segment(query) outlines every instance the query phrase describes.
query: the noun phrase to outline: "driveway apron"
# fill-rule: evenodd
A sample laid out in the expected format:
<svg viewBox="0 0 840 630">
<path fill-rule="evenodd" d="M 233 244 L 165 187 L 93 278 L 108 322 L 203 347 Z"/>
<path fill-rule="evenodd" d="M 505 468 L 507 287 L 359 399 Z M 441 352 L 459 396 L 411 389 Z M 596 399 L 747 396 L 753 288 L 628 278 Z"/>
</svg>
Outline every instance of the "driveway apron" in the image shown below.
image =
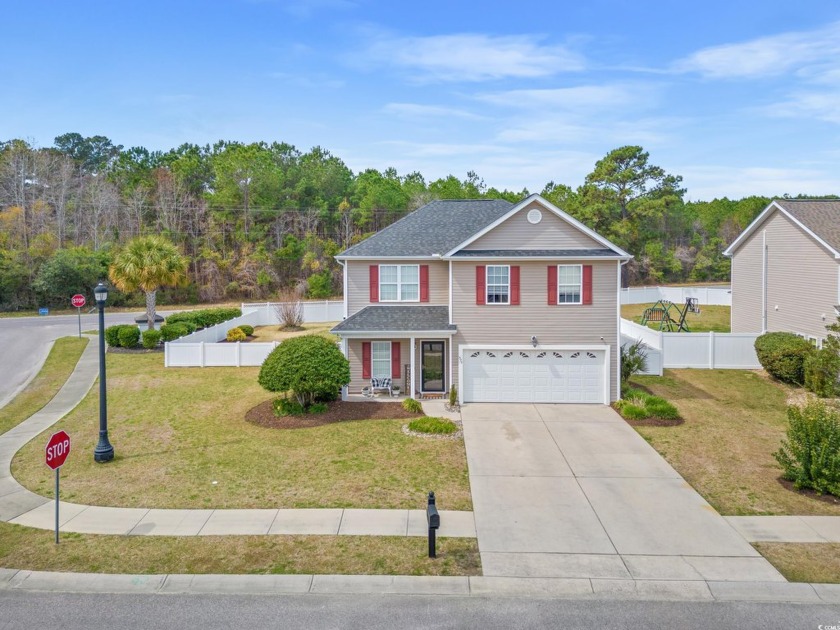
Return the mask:
<svg viewBox="0 0 840 630">
<path fill-rule="evenodd" d="M 573 577 L 667 580 L 706 579 L 784 581 L 783 577 L 644 440 L 609 407 L 596 405 L 468 404 L 461 408 L 477 535 L 485 576 Z"/>
</svg>

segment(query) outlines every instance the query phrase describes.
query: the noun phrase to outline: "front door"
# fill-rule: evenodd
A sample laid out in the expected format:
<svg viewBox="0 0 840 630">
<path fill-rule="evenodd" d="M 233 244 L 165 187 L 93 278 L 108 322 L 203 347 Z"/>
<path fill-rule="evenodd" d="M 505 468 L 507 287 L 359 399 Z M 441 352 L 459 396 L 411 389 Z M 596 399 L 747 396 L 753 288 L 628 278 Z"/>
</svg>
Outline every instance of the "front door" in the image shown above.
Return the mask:
<svg viewBox="0 0 840 630">
<path fill-rule="evenodd" d="M 420 389 L 424 392 L 445 392 L 445 378 L 444 341 L 424 341 L 421 345 L 422 384 Z"/>
</svg>

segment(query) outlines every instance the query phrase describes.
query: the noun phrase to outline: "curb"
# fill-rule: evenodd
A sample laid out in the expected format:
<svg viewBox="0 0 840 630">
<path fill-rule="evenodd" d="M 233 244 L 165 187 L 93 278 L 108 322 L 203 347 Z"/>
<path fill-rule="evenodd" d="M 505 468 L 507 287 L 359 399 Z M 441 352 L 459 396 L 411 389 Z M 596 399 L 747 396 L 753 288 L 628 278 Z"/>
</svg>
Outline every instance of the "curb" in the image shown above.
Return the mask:
<svg viewBox="0 0 840 630">
<path fill-rule="evenodd" d="M 774 582 L 668 581 L 650 580 L 485 577 L 481 576 L 435 577 L 371 575 L 195 575 L 173 574 L 151 575 L 71 573 L 0 569 L 0 591 L 166 595 L 172 594 L 257 595 L 297 594 L 336 595 L 356 594 L 479 597 L 530 597 L 570 599 L 663 601 L 707 601 L 780 602 L 796 604 L 840 604 L 840 584 L 779 583 Z"/>
</svg>

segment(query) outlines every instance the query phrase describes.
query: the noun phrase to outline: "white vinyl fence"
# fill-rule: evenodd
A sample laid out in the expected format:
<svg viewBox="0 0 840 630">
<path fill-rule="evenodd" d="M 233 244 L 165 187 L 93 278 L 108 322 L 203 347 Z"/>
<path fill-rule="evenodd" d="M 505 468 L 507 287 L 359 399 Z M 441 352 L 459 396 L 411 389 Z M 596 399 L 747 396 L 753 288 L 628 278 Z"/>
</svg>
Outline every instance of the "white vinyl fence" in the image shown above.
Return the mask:
<svg viewBox="0 0 840 630">
<path fill-rule="evenodd" d="M 244 324 L 255 326 L 280 324 L 276 314 L 276 303 L 241 304 L 243 315 L 185 336 L 165 344 L 165 367 L 229 367 L 260 366 L 271 351 L 277 346 L 278 342 L 219 343 L 226 339 L 227 331 Z M 301 302 L 305 323 L 340 321 L 343 317 L 343 301 L 319 301 L 315 302 Z"/>
<path fill-rule="evenodd" d="M 343 301 L 301 301 L 304 323 L 338 322 L 344 318 L 344 310 Z M 242 303 L 241 308 L 243 313 L 257 313 L 258 323 L 253 325 L 275 325 L 280 323 L 276 313 L 276 307 L 281 303 Z"/>
<path fill-rule="evenodd" d="M 735 369 L 759 369 L 761 366 L 757 358 L 754 347 L 755 340 L 761 333 L 692 333 L 658 332 L 623 319 L 621 323 L 622 344 L 632 343 L 640 338 L 645 345 L 648 356 L 648 368 L 646 374 L 661 375 L 664 368 Z"/>
<path fill-rule="evenodd" d="M 683 304 L 688 297 L 698 298 L 699 306 L 708 305 L 726 305 L 731 306 L 731 288 L 727 286 L 701 287 L 633 287 L 621 289 L 620 294 L 620 304 L 643 304 L 654 303 L 660 300 L 666 300 L 678 304 Z"/>
</svg>

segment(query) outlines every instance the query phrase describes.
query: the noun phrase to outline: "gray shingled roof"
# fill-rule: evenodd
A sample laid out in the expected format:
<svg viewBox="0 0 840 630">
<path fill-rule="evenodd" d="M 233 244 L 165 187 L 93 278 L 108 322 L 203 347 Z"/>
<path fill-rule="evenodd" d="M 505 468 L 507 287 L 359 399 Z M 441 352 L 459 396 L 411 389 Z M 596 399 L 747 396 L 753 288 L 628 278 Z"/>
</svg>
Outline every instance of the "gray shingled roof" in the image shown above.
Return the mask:
<svg viewBox="0 0 840 630">
<path fill-rule="evenodd" d="M 454 253 L 452 257 L 500 257 L 504 258 L 517 257 L 573 258 L 578 257 L 619 257 L 618 253 L 610 249 L 596 249 L 540 250 L 505 250 L 497 249 L 495 250 L 460 250 Z"/>
<path fill-rule="evenodd" d="M 366 307 L 346 319 L 334 327 L 331 332 L 338 334 L 353 332 L 387 332 L 391 331 L 418 332 L 456 330 L 456 326 L 449 323 L 449 310 L 447 306 L 393 305 L 377 305 Z"/>
<path fill-rule="evenodd" d="M 478 200 L 446 200 L 434 201 L 420 208 L 365 240 L 343 251 L 338 257 L 422 256 L 446 253 L 504 215 L 515 206 L 506 200 L 482 199 Z"/>
<path fill-rule="evenodd" d="M 798 200 L 778 199 L 774 201 L 823 240 L 836 251 L 840 251 L 840 200 Z"/>
</svg>

